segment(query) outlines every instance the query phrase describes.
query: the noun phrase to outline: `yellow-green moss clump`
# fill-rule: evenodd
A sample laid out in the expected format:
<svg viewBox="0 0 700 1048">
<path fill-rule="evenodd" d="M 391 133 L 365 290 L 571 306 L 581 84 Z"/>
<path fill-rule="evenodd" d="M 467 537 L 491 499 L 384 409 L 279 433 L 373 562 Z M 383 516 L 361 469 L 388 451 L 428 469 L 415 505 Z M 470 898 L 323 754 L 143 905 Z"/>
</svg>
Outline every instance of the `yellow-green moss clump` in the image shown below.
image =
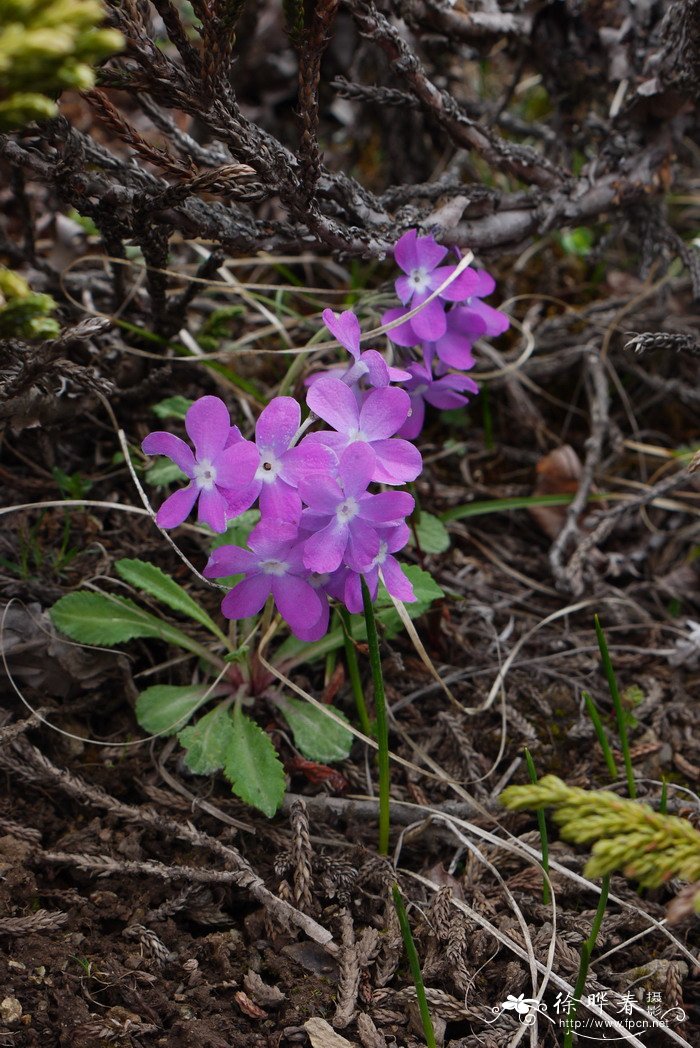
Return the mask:
<svg viewBox="0 0 700 1048">
<path fill-rule="evenodd" d="M 98 27 L 104 19 L 105 12 L 99 0 L 0 0 L 0 131 L 8 131 L 34 121 L 53 117 L 57 111 L 55 99 L 64 88 L 86 90 L 94 85 L 94 76 L 92 65 L 121 49 L 124 43 L 122 35 L 115 30 Z"/>
<path fill-rule="evenodd" d="M 29 340 L 54 338 L 60 333 L 60 325 L 51 315 L 57 308 L 55 301 L 50 295 L 34 292 L 23 278 L 9 269 L 0 267 L 0 337 Z"/>
</svg>

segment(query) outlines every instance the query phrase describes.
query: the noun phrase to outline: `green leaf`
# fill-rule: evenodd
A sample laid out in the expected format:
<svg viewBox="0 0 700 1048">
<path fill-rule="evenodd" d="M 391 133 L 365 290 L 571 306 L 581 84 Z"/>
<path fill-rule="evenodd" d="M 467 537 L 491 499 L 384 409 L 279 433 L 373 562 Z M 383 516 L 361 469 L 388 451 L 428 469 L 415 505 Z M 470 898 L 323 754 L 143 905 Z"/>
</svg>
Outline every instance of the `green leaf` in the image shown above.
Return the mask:
<svg viewBox="0 0 700 1048">
<path fill-rule="evenodd" d="M 260 521 L 260 511 L 256 509 L 251 509 L 244 512 L 230 522 L 225 532 L 214 536 L 210 546 L 212 550 L 225 545 L 234 545 L 245 547 L 252 528 Z"/>
<path fill-rule="evenodd" d="M 159 419 L 167 419 L 171 418 L 183 420 L 189 408 L 193 402 L 192 400 L 180 395 L 176 395 L 164 399 L 152 407 L 152 411 Z"/>
<path fill-rule="evenodd" d="M 402 570 L 413 586 L 416 602 L 406 604 L 406 608 L 411 618 L 420 617 L 433 601 L 444 597 L 445 593 L 430 574 L 416 565 L 408 565 L 402 564 Z M 378 598 L 378 602 L 382 599 L 382 603 L 390 603 L 390 598 L 382 585 Z M 381 597 L 385 594 L 385 600 Z"/>
<path fill-rule="evenodd" d="M 139 694 L 136 704 L 136 715 L 139 725 L 150 734 L 159 735 L 172 735 L 182 728 L 196 711 L 207 691 L 207 686 L 179 686 L 157 685 L 148 688 Z"/>
<path fill-rule="evenodd" d="M 306 757 L 314 761 L 329 762 L 343 760 L 349 755 L 353 739 L 351 733 L 309 703 L 299 699 L 285 697 L 278 697 L 275 701 L 289 724 L 294 736 L 295 743 Z M 341 712 L 333 708 L 333 712 L 342 719 L 346 719 Z"/>
<path fill-rule="evenodd" d="M 160 457 L 154 464 L 147 469 L 144 475 L 148 483 L 157 488 L 166 487 L 172 483 L 178 481 L 184 481 L 188 479 L 175 463 L 164 457 Z"/>
<path fill-rule="evenodd" d="M 442 522 L 434 515 L 421 511 L 419 522 L 415 526 L 415 530 L 421 550 L 429 554 L 434 554 L 446 551 L 450 545 L 450 535 Z M 412 536 L 410 544 L 415 546 L 415 540 Z"/>
<path fill-rule="evenodd" d="M 186 750 L 185 763 L 193 773 L 204 775 L 211 774 L 224 767 L 226 756 L 234 738 L 234 728 L 227 705 L 221 704 L 200 718 L 195 725 L 184 729 L 178 733 L 178 740 Z"/>
<path fill-rule="evenodd" d="M 260 810 L 268 817 L 272 817 L 280 805 L 285 794 L 285 781 L 284 770 L 269 736 L 251 719 L 245 715 L 238 704 L 232 714 L 233 733 L 227 747 L 224 765 L 224 773 L 231 783 L 234 792 L 245 802 Z"/>
<path fill-rule="evenodd" d="M 205 627 L 220 639 L 225 639 L 220 629 L 203 608 L 177 582 L 155 565 L 136 559 L 121 559 L 115 563 L 115 568 L 120 577 L 142 591 L 151 595 L 172 609 L 188 616 Z"/>
<path fill-rule="evenodd" d="M 193 652 L 211 661 L 212 656 L 207 650 L 182 631 L 140 608 L 130 599 L 106 594 L 81 591 L 61 598 L 50 610 L 50 617 L 55 626 L 73 639 L 85 644 L 102 645 L 118 644 L 135 638 L 152 637 Z"/>
</svg>

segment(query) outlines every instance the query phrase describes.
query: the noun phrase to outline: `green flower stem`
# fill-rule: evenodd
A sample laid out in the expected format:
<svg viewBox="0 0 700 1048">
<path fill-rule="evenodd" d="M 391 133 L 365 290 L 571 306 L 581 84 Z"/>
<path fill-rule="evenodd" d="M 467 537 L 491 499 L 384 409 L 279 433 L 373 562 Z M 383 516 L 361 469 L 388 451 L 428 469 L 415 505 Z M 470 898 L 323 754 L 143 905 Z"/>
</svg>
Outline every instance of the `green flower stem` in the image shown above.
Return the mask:
<svg viewBox="0 0 700 1048">
<path fill-rule="evenodd" d="M 350 615 L 345 608 L 341 607 L 338 611 L 343 630 L 343 640 L 348 673 L 361 728 L 365 735 L 371 736 L 373 733 L 365 701 L 356 650 L 352 636 L 352 623 Z"/>
<path fill-rule="evenodd" d="M 584 991 L 591 958 L 605 913 L 610 886 L 610 874 L 603 878 L 601 886 L 601 892 L 589 937 L 582 946 L 578 973 L 574 989 L 572 1011 L 567 1015 L 564 1036 L 564 1048 L 572 1048 L 574 1026 L 579 1002 Z"/>
<path fill-rule="evenodd" d="M 399 922 L 404 946 L 406 951 L 417 996 L 417 1000 L 427 1048 L 436 1048 L 436 1042 L 434 1030 L 429 1010 L 418 956 L 400 890 L 396 883 L 392 888 L 393 899 Z"/>
<path fill-rule="evenodd" d="M 636 787 L 631 759 L 626 722 L 615 674 L 610 657 L 605 636 L 597 615 L 593 618 L 602 661 L 615 711 L 619 736 L 624 761 L 629 797 L 636 799 Z"/>
<path fill-rule="evenodd" d="M 549 868 L 548 836 L 544 811 L 541 807 L 536 813 L 540 835 L 542 859 L 541 864 L 543 870 L 547 875 Z M 536 784 L 538 780 L 536 769 L 531 754 L 526 747 L 524 751 L 529 776 L 531 783 Z M 542 891 L 543 903 L 549 905 L 551 898 L 549 884 L 546 878 L 544 878 Z"/>
<path fill-rule="evenodd" d="M 378 746 L 379 792 L 379 839 L 378 850 L 381 855 L 388 855 L 389 847 L 390 812 L 390 771 L 386 701 L 376 625 L 371 597 L 364 577 L 360 577 L 373 683 L 376 720 L 376 734 Z"/>
<path fill-rule="evenodd" d="M 597 708 L 592 697 L 586 690 L 581 693 L 586 706 L 587 711 L 592 722 L 607 765 L 608 770 L 612 781 L 616 781 L 618 774 L 618 769 L 604 730 Z"/>
</svg>

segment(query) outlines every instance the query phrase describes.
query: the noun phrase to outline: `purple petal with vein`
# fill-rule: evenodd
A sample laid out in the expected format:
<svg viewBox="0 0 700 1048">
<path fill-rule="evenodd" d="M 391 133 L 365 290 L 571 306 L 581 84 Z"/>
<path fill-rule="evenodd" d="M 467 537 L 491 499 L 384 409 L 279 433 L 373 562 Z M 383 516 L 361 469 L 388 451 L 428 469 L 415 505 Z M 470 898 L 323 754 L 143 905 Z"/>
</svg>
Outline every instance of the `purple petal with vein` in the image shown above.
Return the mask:
<svg viewBox="0 0 700 1048">
<path fill-rule="evenodd" d="M 171 459 L 191 480 L 194 476 L 193 469 L 195 461 L 193 454 L 189 446 L 180 438 L 166 431 L 157 431 L 148 435 L 142 443 L 141 447 L 145 454 L 152 455 L 163 455 Z"/>
<path fill-rule="evenodd" d="M 245 618 L 255 615 L 262 609 L 271 590 L 271 575 L 256 574 L 250 576 L 237 584 L 224 598 L 221 605 L 222 614 L 228 619 L 238 619 Z"/>
<path fill-rule="evenodd" d="M 190 483 L 187 487 L 180 489 L 169 496 L 161 506 L 155 518 L 157 524 L 164 529 L 174 528 L 183 522 L 189 514 L 199 494 L 199 489 L 194 483 Z"/>
<path fill-rule="evenodd" d="M 210 461 L 225 447 L 230 435 L 231 426 L 228 408 L 220 398 L 213 396 L 204 396 L 195 401 L 187 411 L 185 419 L 185 428 L 195 447 L 196 456 L 199 461 L 206 459 Z"/>
</svg>

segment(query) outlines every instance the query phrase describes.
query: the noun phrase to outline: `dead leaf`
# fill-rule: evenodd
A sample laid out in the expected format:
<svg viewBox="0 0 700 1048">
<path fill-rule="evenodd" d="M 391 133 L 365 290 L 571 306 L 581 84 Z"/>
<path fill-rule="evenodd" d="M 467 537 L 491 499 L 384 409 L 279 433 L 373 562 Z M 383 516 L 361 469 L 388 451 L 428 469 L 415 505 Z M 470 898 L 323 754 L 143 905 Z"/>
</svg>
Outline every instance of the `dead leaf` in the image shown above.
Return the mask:
<svg viewBox="0 0 700 1048">
<path fill-rule="evenodd" d="M 306 1031 L 313 1048 L 357 1048 L 359 1047 L 335 1032 L 329 1024 L 324 1020 L 320 1018 L 311 1018 L 303 1025 Z"/>
<path fill-rule="evenodd" d="M 234 999 L 243 1013 L 249 1017 L 255 1019 L 263 1019 L 267 1018 L 267 1014 L 263 1009 L 259 1007 L 242 991 L 237 991 L 234 995 Z"/>
<path fill-rule="evenodd" d="M 576 451 L 570 445 L 564 445 L 551 452 L 539 461 L 536 466 L 537 478 L 533 495 L 552 495 L 575 494 L 579 485 L 582 469 L 582 465 Z M 533 506 L 528 508 L 531 516 L 550 539 L 556 539 L 566 520 L 567 506 Z"/>
</svg>

